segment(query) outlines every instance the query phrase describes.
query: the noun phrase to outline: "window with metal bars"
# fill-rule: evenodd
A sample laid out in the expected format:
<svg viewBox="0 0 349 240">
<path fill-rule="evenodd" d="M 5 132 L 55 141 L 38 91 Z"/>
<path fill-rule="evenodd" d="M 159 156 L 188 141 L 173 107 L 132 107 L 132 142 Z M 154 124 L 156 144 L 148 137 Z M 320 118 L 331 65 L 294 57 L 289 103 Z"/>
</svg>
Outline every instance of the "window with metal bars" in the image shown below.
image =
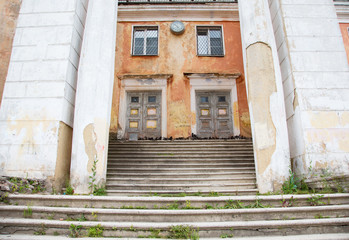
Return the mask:
<svg viewBox="0 0 349 240">
<path fill-rule="evenodd" d="M 198 56 L 224 56 L 223 44 L 222 29 L 221 27 L 197 27 L 197 52 Z"/>
<path fill-rule="evenodd" d="M 154 55 L 158 55 L 158 27 L 154 27 L 152 26 L 150 27 L 134 27 L 133 30 L 133 45 L 132 54 L 136 56 L 140 56 L 147 55 L 151 56 Z"/>
</svg>

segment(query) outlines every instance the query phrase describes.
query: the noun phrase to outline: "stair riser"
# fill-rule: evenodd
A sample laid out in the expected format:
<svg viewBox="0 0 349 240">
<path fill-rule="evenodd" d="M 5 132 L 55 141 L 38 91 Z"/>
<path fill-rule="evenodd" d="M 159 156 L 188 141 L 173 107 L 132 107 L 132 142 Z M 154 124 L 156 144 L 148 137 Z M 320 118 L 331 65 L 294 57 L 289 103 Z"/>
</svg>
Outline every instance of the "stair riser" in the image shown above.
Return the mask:
<svg viewBox="0 0 349 240">
<path fill-rule="evenodd" d="M 126 210 L 130 213 L 124 213 L 120 212 L 112 214 L 109 214 L 98 211 L 98 209 L 94 210 L 82 209 L 81 212 L 73 212 L 68 209 L 63 209 L 58 212 L 53 212 L 49 210 L 43 211 L 39 211 L 33 210 L 31 218 L 34 219 L 62 220 L 73 219 L 77 219 L 82 217 L 82 215 L 89 221 L 123 222 L 198 222 L 198 221 L 202 222 L 245 221 L 270 220 L 290 220 L 311 218 L 316 219 L 317 215 L 328 218 L 349 217 L 349 210 L 333 210 L 329 211 L 325 210 L 315 211 L 289 212 L 283 213 L 281 210 L 280 212 L 268 213 L 267 211 L 258 213 L 236 213 L 220 211 L 216 213 L 209 214 L 204 212 L 195 214 L 187 213 L 191 210 L 186 210 L 187 214 L 182 212 L 184 211 L 174 210 L 167 211 L 168 213 L 157 214 L 154 212 L 150 214 L 145 213 L 142 211 L 132 210 L 134 211 Z M 0 211 L 0 215 L 10 218 L 23 218 L 23 211 L 17 211 L 13 210 L 11 211 Z"/>
<path fill-rule="evenodd" d="M 199 167 L 204 168 L 209 168 L 213 169 L 218 168 L 222 168 L 229 167 L 227 168 L 238 167 L 253 167 L 254 165 L 250 163 L 237 163 L 235 164 L 209 164 L 211 165 L 205 164 L 194 164 L 196 165 L 188 164 L 172 164 L 174 165 L 168 164 L 151 164 L 153 165 L 147 164 L 108 164 L 108 167 L 113 168 L 125 169 L 146 168 L 154 169 L 165 168 L 186 168 L 184 169 L 197 168 Z"/>
<path fill-rule="evenodd" d="M 128 196 L 132 197 L 143 196 L 166 195 L 177 195 L 183 193 L 191 194 L 200 192 L 200 193 L 205 195 L 208 196 L 211 192 L 215 192 L 211 189 L 207 190 L 199 190 L 201 191 L 195 190 L 159 190 L 155 191 L 143 190 L 137 190 L 137 192 L 125 190 L 107 190 L 108 197 L 109 196 Z M 234 196 L 256 195 L 257 193 L 257 189 L 246 189 L 238 191 L 236 190 L 231 189 L 227 190 L 223 190 L 217 191 L 221 194 L 229 195 Z"/>
<path fill-rule="evenodd" d="M 201 152 L 213 154 L 214 153 L 221 153 L 219 152 L 225 153 L 229 153 L 244 152 L 253 153 L 253 149 L 249 148 L 234 148 L 230 149 L 210 148 L 203 148 L 189 149 L 169 148 L 155 149 L 129 148 L 126 149 L 122 148 L 110 148 L 109 151 L 111 153 L 127 153 L 131 152 L 136 153 L 144 153 L 163 154 L 178 153 L 178 151 L 180 151 L 184 154 L 191 153 L 195 153 L 199 151 Z"/>
<path fill-rule="evenodd" d="M 209 183 L 218 184 L 224 184 L 229 183 L 240 184 L 255 184 L 255 179 L 245 180 L 240 180 L 236 179 L 232 180 L 219 179 L 219 180 L 214 179 L 198 180 L 181 180 L 177 179 L 169 180 L 154 179 L 150 180 L 149 179 L 145 180 L 141 180 L 134 179 L 130 180 L 109 180 L 107 181 L 107 185 L 118 184 L 189 184 L 187 185 L 194 184 L 211 184 Z"/>
<path fill-rule="evenodd" d="M 247 171 L 243 173 L 238 173 L 238 172 L 226 174 L 227 173 L 198 173 L 194 174 L 192 173 L 184 174 L 186 173 L 176 174 L 167 174 L 155 173 L 151 174 L 141 173 L 134 174 L 130 173 L 108 173 L 107 175 L 107 179 L 116 177 L 133 178 L 156 178 L 160 180 L 164 178 L 179 178 L 177 177 L 184 178 L 203 178 L 203 177 L 207 179 L 218 178 L 218 177 L 224 179 L 232 178 L 247 177 L 255 177 L 255 173 L 253 172 Z"/>
<path fill-rule="evenodd" d="M 141 190 L 146 190 L 150 192 L 155 192 L 159 190 L 173 190 L 182 191 L 184 192 L 188 190 L 195 191 L 213 191 L 213 190 L 218 192 L 221 190 L 232 190 L 236 191 L 246 189 L 255 189 L 256 187 L 254 183 L 251 184 L 246 186 L 237 187 L 227 186 L 207 186 L 202 187 L 200 186 L 196 187 L 192 186 L 193 187 L 187 186 L 183 187 L 167 186 L 159 186 L 155 187 L 155 186 L 151 187 L 145 186 L 123 186 L 111 185 L 107 185 L 107 189 L 110 190 L 136 190 L 134 189 Z"/>
<path fill-rule="evenodd" d="M 108 157 L 115 159 L 125 159 L 130 158 L 134 159 L 139 158 L 146 158 L 167 159 L 189 159 L 187 158 L 196 159 L 213 159 L 213 160 L 217 158 L 244 159 L 249 158 L 249 159 L 253 158 L 253 154 L 247 154 L 242 153 L 232 154 L 188 154 L 181 155 L 177 154 L 169 155 L 171 154 L 156 154 L 158 155 L 150 154 L 141 154 L 137 155 L 137 154 L 130 153 L 128 154 L 118 154 L 112 155 L 114 154 L 109 154 Z"/>
<path fill-rule="evenodd" d="M 70 196 L 63 197 L 58 200 L 44 197 L 36 198 L 30 198 L 12 195 L 7 198 L 12 205 L 49 206 L 51 207 L 56 206 L 78 207 L 111 208 L 120 208 L 123 206 L 131 206 L 135 208 L 138 206 L 144 206 L 150 209 L 155 207 L 153 206 L 165 207 L 169 204 L 177 203 L 180 206 L 185 206 L 187 200 L 190 199 L 191 206 L 199 208 L 204 208 L 208 204 L 212 206 L 222 207 L 226 204 L 228 199 L 237 199 L 233 196 L 229 197 L 230 196 L 225 197 L 225 200 L 219 198 L 211 197 L 181 198 L 167 197 L 161 197 L 139 198 L 141 197 L 112 199 L 105 198 L 85 197 L 80 199 L 74 198 L 70 198 Z M 349 200 L 348 196 L 330 197 L 325 196 L 319 200 L 324 202 L 328 205 L 340 205 L 349 204 Z M 263 201 L 262 196 L 258 197 L 261 204 L 266 205 L 270 205 L 274 207 L 278 207 L 282 206 L 282 201 L 278 198 L 270 199 L 268 195 Z M 310 197 L 306 196 L 301 199 L 295 199 L 294 204 L 296 206 L 311 206 L 307 199 Z M 242 198 L 238 198 L 244 206 L 249 205 L 254 203 L 256 198 L 254 196 L 251 200 L 243 200 Z M 286 195 L 284 197 L 287 201 L 290 197 Z M 145 192 L 145 194 L 149 194 L 151 192 Z"/>
<path fill-rule="evenodd" d="M 199 228 L 198 232 L 199 238 L 221 238 L 222 235 L 230 235 L 236 237 L 268 236 L 292 235 L 299 234 L 307 234 L 342 233 L 349 233 L 349 226 L 345 225 L 329 225 L 331 226 L 325 225 L 311 226 L 291 226 L 293 225 L 282 227 L 276 226 L 248 228 L 246 229 L 228 227 L 217 229 L 212 228 L 208 229 Z M 112 237 L 137 238 L 141 236 L 148 236 L 152 233 L 147 228 L 148 232 L 143 229 L 139 229 L 129 226 L 130 227 L 119 228 L 115 227 L 114 229 L 105 227 L 103 234 L 104 237 Z M 21 232 L 29 235 L 33 235 L 35 231 L 41 230 L 42 226 L 36 225 L 31 226 L 7 226 L 0 230 L 0 234 L 16 233 Z M 69 235 L 70 233 L 69 226 L 63 227 L 53 227 L 47 226 L 45 230 L 46 235 L 53 235 L 55 231 L 60 235 Z M 160 234 L 163 238 L 169 237 L 169 228 L 165 229 L 164 228 Z M 86 227 L 81 230 L 81 236 L 87 236 L 88 232 Z M 155 225 L 153 229 L 159 229 Z"/>
<path fill-rule="evenodd" d="M 151 159 L 147 158 L 141 159 L 131 159 L 133 158 L 125 159 L 116 159 L 110 158 L 112 159 L 108 159 L 108 166 L 114 164 L 123 164 L 127 163 L 134 164 L 225 164 L 229 163 L 233 164 L 238 163 L 254 163 L 254 159 L 213 159 L 215 160 L 209 159 L 157 159 Z"/>
<path fill-rule="evenodd" d="M 108 174 L 111 173 L 138 173 L 173 173 L 171 174 L 178 173 L 182 173 L 184 172 L 193 174 L 198 173 L 207 173 L 214 172 L 218 173 L 221 172 L 225 172 L 229 169 L 216 169 L 212 168 L 208 169 L 195 169 L 197 170 L 191 169 L 185 169 L 187 168 L 180 169 L 176 168 L 170 169 L 163 170 L 165 169 L 151 169 L 153 168 L 147 169 L 144 168 L 140 169 L 125 169 L 119 168 L 117 169 L 108 169 Z M 233 169 L 230 170 L 241 170 L 243 169 L 235 168 Z M 252 168 L 251 168 L 247 170 L 252 170 Z"/>
</svg>

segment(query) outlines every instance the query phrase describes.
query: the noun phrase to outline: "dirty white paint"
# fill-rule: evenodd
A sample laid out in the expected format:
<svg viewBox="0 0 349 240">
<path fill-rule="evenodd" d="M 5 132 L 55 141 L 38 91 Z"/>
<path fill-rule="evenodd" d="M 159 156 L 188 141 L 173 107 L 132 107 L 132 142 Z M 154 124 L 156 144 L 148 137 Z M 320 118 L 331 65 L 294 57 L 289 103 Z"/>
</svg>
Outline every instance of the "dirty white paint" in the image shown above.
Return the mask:
<svg viewBox="0 0 349 240">
<path fill-rule="evenodd" d="M 238 7 L 236 3 L 222 3 L 218 4 L 212 4 L 208 5 L 200 4 L 171 4 L 171 6 L 161 4 L 157 5 L 153 4 L 145 4 L 140 6 L 138 5 L 123 5 L 119 6 L 118 11 L 118 22 L 141 22 L 154 21 L 155 18 L 158 21 L 172 21 L 176 20 L 185 21 L 239 21 Z"/>
<path fill-rule="evenodd" d="M 148 78 L 141 79 L 143 78 L 140 74 L 139 78 L 127 78 L 122 79 L 121 86 L 120 94 L 119 111 L 119 124 L 120 128 L 118 130 L 118 136 L 117 134 L 118 139 L 122 139 L 125 133 L 127 121 L 126 117 L 127 105 L 127 92 L 132 91 L 150 91 L 157 90 L 161 91 L 161 136 L 166 139 L 167 135 L 167 82 L 170 75 L 164 78 L 160 78 L 156 76 L 152 77 L 152 81 L 147 81 L 150 79 Z"/>
<path fill-rule="evenodd" d="M 83 28 L 86 0 L 23 0 L 20 11 L 13 44 L 12 54 L 8 71 L 0 113 L 0 175 L 5 175 L 36 178 L 47 178 L 52 179 L 54 176 L 57 158 L 59 126 L 61 121 L 72 128 L 73 124 L 73 116 L 75 101 L 76 75 L 80 51 L 81 35 Z"/>
<path fill-rule="evenodd" d="M 332 0 L 291 1 L 281 0 L 270 0 L 270 6 L 276 40 L 279 50 L 279 58 L 282 70 L 289 135 L 291 157 L 293 161 L 293 167 L 298 173 L 308 177 L 315 173 L 328 172 L 332 175 L 345 175 L 349 174 L 349 119 L 349 87 L 348 83 L 349 75 L 349 69 L 341 33 L 339 27 L 336 11 Z"/>
<path fill-rule="evenodd" d="M 242 40 L 245 71 L 247 74 L 248 70 L 247 54 L 246 51 L 251 45 L 258 43 L 266 44 L 270 48 L 272 56 L 274 68 L 276 91 L 269 98 L 269 109 L 267 108 L 268 104 L 267 102 L 265 110 L 268 114 L 270 113 L 275 130 L 275 134 L 273 142 L 268 141 L 271 129 L 269 123 L 255 121 L 258 117 L 253 114 L 254 104 L 249 99 L 249 105 L 251 124 L 254 146 L 254 150 L 256 169 L 261 165 L 266 165 L 258 157 L 261 151 L 267 147 L 276 147 L 272 155 L 269 163 L 262 174 L 257 169 L 257 181 L 259 192 L 275 191 L 274 186 L 279 186 L 288 176 L 288 171 L 290 164 L 288 136 L 286 120 L 283 89 L 282 84 L 281 71 L 279 63 L 271 18 L 269 9 L 268 0 L 241 0 L 239 3 L 239 9 Z M 248 81 L 246 81 L 247 94 L 250 95 L 249 90 Z"/>
<path fill-rule="evenodd" d="M 228 76 L 220 76 L 212 74 L 191 74 L 186 76 L 190 79 L 190 87 L 191 87 L 190 91 L 191 111 L 193 116 L 197 117 L 196 96 L 196 91 L 204 90 L 211 91 L 225 90 L 229 90 L 230 94 L 231 103 L 232 121 L 234 123 L 239 123 L 239 120 L 234 119 L 235 115 L 233 113 L 239 110 L 233 107 L 238 105 L 236 82 L 236 78 L 237 78 L 241 75 L 239 74 Z M 191 129 L 193 134 L 197 134 L 197 126 L 196 119 L 192 119 Z M 240 135 L 240 126 L 235 126 L 234 124 L 233 128 L 233 132 L 234 136 Z"/>
<path fill-rule="evenodd" d="M 117 1 L 89 1 L 87 14 L 85 31 L 83 40 L 77 87 L 75 115 L 74 123 L 71 168 L 71 183 L 77 193 L 89 193 L 88 187 L 89 177 L 92 173 L 91 169 L 93 164 L 94 158 L 98 160 L 96 173 L 97 183 L 105 183 L 108 147 L 110 118 L 114 77 L 115 44 L 116 34 L 117 10 Z"/>
</svg>

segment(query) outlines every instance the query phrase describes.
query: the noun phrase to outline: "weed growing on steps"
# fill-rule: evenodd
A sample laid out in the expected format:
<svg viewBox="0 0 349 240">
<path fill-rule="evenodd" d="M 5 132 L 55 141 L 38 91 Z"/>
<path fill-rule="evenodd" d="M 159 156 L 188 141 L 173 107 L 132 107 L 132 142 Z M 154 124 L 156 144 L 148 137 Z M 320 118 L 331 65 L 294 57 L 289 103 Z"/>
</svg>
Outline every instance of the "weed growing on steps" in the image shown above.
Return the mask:
<svg viewBox="0 0 349 240">
<path fill-rule="evenodd" d="M 311 197 L 307 199 L 307 202 L 312 206 L 318 206 L 323 205 L 326 203 L 320 200 L 320 199 L 324 197 L 324 195 L 312 195 Z"/>
<path fill-rule="evenodd" d="M 103 237 L 103 233 L 104 229 L 99 223 L 98 225 L 94 227 L 90 227 L 88 230 L 88 237 Z"/>
<path fill-rule="evenodd" d="M 309 187 L 308 187 L 303 179 L 300 180 L 292 171 L 293 170 L 289 169 L 290 176 L 289 177 L 283 184 L 282 186 L 282 190 L 284 194 L 292 194 L 298 192 L 299 190 L 308 192 L 309 191 Z"/>
<path fill-rule="evenodd" d="M 82 227 L 81 225 L 77 225 L 71 224 L 69 228 L 70 232 L 69 236 L 73 238 L 77 238 L 81 236 Z"/>
<path fill-rule="evenodd" d="M 193 226 L 187 225 L 175 225 L 177 226 L 172 226 L 169 232 L 168 238 L 173 239 L 188 239 L 195 240 L 199 239 L 199 235 L 198 233 L 199 229 L 195 229 Z"/>
<path fill-rule="evenodd" d="M 98 219 L 98 214 L 97 216 L 98 212 L 92 212 L 91 214 L 93 218 L 93 221 L 97 221 Z"/>
<path fill-rule="evenodd" d="M 9 204 L 8 195 L 7 191 L 6 193 L 1 193 L 0 200 L 0 202 L 7 204 Z"/>
<path fill-rule="evenodd" d="M 59 236 L 60 235 L 59 232 L 56 231 L 52 234 L 55 236 Z"/>
<path fill-rule="evenodd" d="M 27 209 L 24 210 L 23 215 L 24 218 L 31 218 L 32 216 L 32 209 L 28 204 Z"/>
<path fill-rule="evenodd" d="M 76 220 L 81 222 L 82 221 L 87 221 L 86 216 L 85 218 L 84 214 L 82 214 L 81 217 L 76 219 Z"/>
<path fill-rule="evenodd" d="M 46 235 L 46 228 L 44 224 L 43 225 L 42 223 L 41 228 L 34 232 L 34 235 Z"/>
<path fill-rule="evenodd" d="M 253 203 L 248 205 L 244 205 L 241 201 L 234 201 L 230 199 L 228 200 L 227 200 L 223 208 L 226 209 L 234 209 L 251 208 L 269 208 L 272 206 L 270 205 L 264 205 L 262 204 L 260 199 L 255 199 L 257 200 Z"/>
<path fill-rule="evenodd" d="M 190 200 L 186 200 L 186 205 L 181 209 L 201 209 L 196 207 L 191 206 L 191 201 Z"/>
<path fill-rule="evenodd" d="M 220 238 L 232 238 L 235 236 L 232 234 L 222 234 L 221 233 Z"/>
<path fill-rule="evenodd" d="M 323 216 L 323 215 L 319 213 L 320 214 L 317 214 L 313 217 L 316 219 L 329 218 L 331 217 L 327 216 Z"/>
<path fill-rule="evenodd" d="M 97 160 L 97 155 L 95 155 L 93 164 L 91 169 L 92 173 L 91 177 L 90 175 L 89 178 L 90 180 L 88 184 L 89 184 L 90 193 L 96 196 L 104 196 L 107 194 L 106 191 L 105 186 L 96 184 L 96 173 L 98 158 Z"/>
<path fill-rule="evenodd" d="M 179 205 L 176 200 L 173 204 L 167 204 L 166 206 L 162 206 L 161 209 L 175 210 L 179 209 Z"/>
<path fill-rule="evenodd" d="M 66 181 L 66 188 L 64 194 L 67 195 L 73 195 L 74 194 L 74 190 L 69 181 Z"/>
<path fill-rule="evenodd" d="M 147 209 L 147 207 L 143 206 L 137 206 L 133 207 L 132 205 L 128 206 L 123 205 L 123 206 L 120 207 L 120 209 Z"/>
<path fill-rule="evenodd" d="M 295 206 L 296 201 L 297 200 L 293 198 L 293 195 L 289 200 L 285 200 L 285 199 L 280 200 L 280 202 L 283 208 L 284 207 L 291 207 Z"/>
</svg>

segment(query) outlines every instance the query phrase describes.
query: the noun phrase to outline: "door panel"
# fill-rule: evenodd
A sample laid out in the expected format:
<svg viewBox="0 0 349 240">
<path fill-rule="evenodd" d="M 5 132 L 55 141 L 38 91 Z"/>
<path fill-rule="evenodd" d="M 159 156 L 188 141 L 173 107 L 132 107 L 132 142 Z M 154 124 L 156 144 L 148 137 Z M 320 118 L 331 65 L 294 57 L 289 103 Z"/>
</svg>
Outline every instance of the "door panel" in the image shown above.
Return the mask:
<svg viewBox="0 0 349 240">
<path fill-rule="evenodd" d="M 230 96 L 230 92 L 201 92 L 196 92 L 197 110 L 197 123 L 198 129 L 197 133 L 198 137 L 205 138 L 213 137 L 222 138 L 230 138 L 233 134 L 232 115 L 231 111 Z"/>
<path fill-rule="evenodd" d="M 127 97 L 127 122 L 126 129 L 125 138 L 135 140 L 139 138 L 156 138 L 161 137 L 161 92 L 128 92 Z"/>
<path fill-rule="evenodd" d="M 151 137 L 155 138 L 161 136 L 161 103 L 161 93 L 157 92 L 146 92 L 148 93 L 144 93 L 144 101 L 143 110 L 144 108 L 143 117 L 144 121 L 143 128 L 144 137 Z"/>
</svg>

